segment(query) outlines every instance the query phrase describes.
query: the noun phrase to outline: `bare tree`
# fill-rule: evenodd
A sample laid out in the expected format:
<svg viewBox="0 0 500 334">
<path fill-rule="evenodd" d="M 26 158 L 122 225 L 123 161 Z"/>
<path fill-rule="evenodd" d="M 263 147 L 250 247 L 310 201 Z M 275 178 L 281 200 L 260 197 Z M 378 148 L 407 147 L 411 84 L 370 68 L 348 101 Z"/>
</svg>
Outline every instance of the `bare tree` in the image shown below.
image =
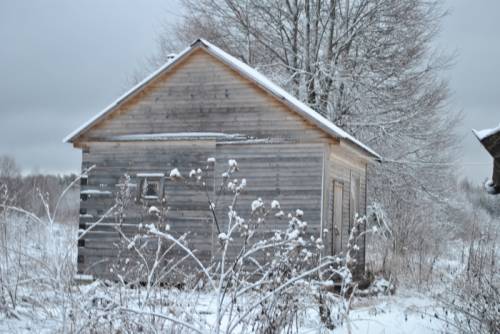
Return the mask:
<svg viewBox="0 0 500 334">
<path fill-rule="evenodd" d="M 20 176 L 21 172 L 20 168 L 15 160 L 12 156 L 4 155 L 5 156 L 0 156 L 0 180 L 7 179 L 12 179 Z"/>
<path fill-rule="evenodd" d="M 373 175 L 370 192 L 371 200 L 380 202 L 385 207 L 395 226 L 393 251 L 406 249 L 415 230 L 430 231 L 424 227 L 437 220 L 454 184 L 454 165 L 455 149 L 458 141 L 454 128 L 460 120 L 460 113 L 453 112 L 448 103 L 449 92 L 446 80 L 442 79 L 443 72 L 449 67 L 451 58 L 440 54 L 432 44 L 439 30 L 440 20 L 446 13 L 438 0 L 249 0 L 183 0 L 186 16 L 176 27 L 166 26 L 165 32 L 159 36 L 159 52 L 149 60 L 155 67 L 164 62 L 171 51 L 200 37 L 204 37 L 260 70 L 320 113 L 376 149 L 384 158 L 384 163 L 370 171 Z"/>
<path fill-rule="evenodd" d="M 39 198 L 42 193 L 51 207 L 55 206 L 58 199 L 58 195 L 75 179 L 76 175 L 66 175 L 34 174 L 22 175 L 20 168 L 14 157 L 6 155 L 0 157 L 0 189 L 4 188 L 8 189 L 9 199 L 13 205 L 20 206 L 40 216 L 44 214 L 45 209 Z M 78 187 L 72 187 L 64 198 L 60 204 L 59 211 L 63 221 L 74 222 L 78 214 L 78 201 L 79 191 Z"/>
</svg>

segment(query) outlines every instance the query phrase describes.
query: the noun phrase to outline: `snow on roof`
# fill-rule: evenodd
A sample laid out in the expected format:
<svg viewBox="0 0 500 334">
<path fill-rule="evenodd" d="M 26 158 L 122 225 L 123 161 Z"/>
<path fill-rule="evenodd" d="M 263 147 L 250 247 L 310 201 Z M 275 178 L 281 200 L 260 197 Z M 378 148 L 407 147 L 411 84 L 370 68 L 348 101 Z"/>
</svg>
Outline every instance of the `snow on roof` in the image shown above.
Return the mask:
<svg viewBox="0 0 500 334">
<path fill-rule="evenodd" d="M 238 70 L 241 74 L 245 75 L 279 97 L 286 101 L 296 109 L 300 113 L 307 118 L 314 122 L 319 126 L 335 137 L 347 140 L 360 147 L 379 159 L 381 159 L 381 156 L 364 144 L 359 141 L 324 117 L 274 83 L 258 71 L 205 40 L 201 39 L 200 41 L 208 47 L 217 57 Z"/>
<path fill-rule="evenodd" d="M 193 49 L 191 45 L 185 49 L 174 57 L 169 59 L 165 64 L 155 71 L 129 90 L 122 95 L 112 103 L 105 108 L 100 112 L 79 127 L 62 140 L 65 143 L 70 142 L 75 139 L 82 133 L 93 125 L 116 107 L 130 96 L 137 92 L 150 81 L 166 70 L 170 67 L 186 54 Z"/>
<path fill-rule="evenodd" d="M 496 134 L 500 134 L 500 123 L 496 128 L 480 130 L 472 130 L 473 132 L 480 141 L 481 141 L 486 138 Z"/>
<path fill-rule="evenodd" d="M 65 138 L 63 142 L 70 142 L 73 140 L 125 100 L 130 96 L 137 92 L 150 81 L 162 73 L 167 70 L 200 44 L 205 47 L 208 52 L 237 71 L 244 76 L 256 82 L 262 87 L 289 104 L 294 109 L 300 114 L 314 123 L 328 133 L 334 137 L 347 140 L 380 160 L 381 156 L 364 144 L 343 130 L 302 102 L 271 81 L 266 77 L 248 65 L 217 47 L 204 39 L 198 39 L 179 54 L 120 97 L 98 114 L 77 129 Z"/>
<path fill-rule="evenodd" d="M 140 172 L 142 173 L 137 173 L 136 176 L 139 177 L 164 177 L 164 173 L 156 173 Z"/>
<path fill-rule="evenodd" d="M 94 189 L 85 189 L 80 191 L 81 194 L 94 195 L 111 195 L 111 192 L 109 191 Z"/>
<path fill-rule="evenodd" d="M 178 133 L 170 133 L 138 134 L 120 135 L 108 137 L 106 139 L 117 141 L 159 141 L 176 139 L 178 140 L 196 138 L 194 139 L 207 138 L 230 139 L 247 138 L 247 136 L 240 134 L 235 134 L 212 132 L 180 132 Z"/>
</svg>

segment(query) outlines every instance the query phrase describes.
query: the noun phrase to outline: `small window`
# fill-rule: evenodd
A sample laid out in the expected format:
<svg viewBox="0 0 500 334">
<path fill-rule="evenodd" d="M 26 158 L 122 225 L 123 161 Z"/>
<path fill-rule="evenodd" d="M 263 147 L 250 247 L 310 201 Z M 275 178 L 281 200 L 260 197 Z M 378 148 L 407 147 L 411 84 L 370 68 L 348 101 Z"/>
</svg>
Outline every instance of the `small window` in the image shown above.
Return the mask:
<svg viewBox="0 0 500 334">
<path fill-rule="evenodd" d="M 162 199 L 163 193 L 163 183 L 164 185 L 163 179 L 164 175 L 159 173 L 139 174 L 137 175 L 141 177 L 140 186 L 138 190 L 138 194 L 137 199 L 140 200 L 158 201 Z"/>
<path fill-rule="evenodd" d="M 145 180 L 144 195 L 145 199 L 158 199 L 160 195 L 159 193 L 160 183 L 159 181 L 155 181 Z"/>
</svg>

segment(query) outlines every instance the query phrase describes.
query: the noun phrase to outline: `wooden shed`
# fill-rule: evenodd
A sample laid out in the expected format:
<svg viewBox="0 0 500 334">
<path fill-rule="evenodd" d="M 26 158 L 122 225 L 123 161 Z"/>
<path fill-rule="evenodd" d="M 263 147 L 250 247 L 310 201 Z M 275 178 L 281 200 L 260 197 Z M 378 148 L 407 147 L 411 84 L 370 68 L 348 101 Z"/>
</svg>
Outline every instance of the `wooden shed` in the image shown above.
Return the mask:
<svg viewBox="0 0 500 334">
<path fill-rule="evenodd" d="M 97 166 L 81 182 L 80 229 L 84 229 L 101 217 L 113 205 L 121 176 L 127 172 L 134 184 L 151 184 L 151 205 L 166 198 L 169 207 L 168 220 L 173 233 L 191 232 L 190 247 L 198 250 L 199 256 L 205 261 L 210 261 L 216 242 L 216 234 L 205 197 L 199 190 L 171 181 L 168 173 L 176 167 L 185 176 L 193 168 L 206 165 L 207 159 L 214 157 L 216 161 L 210 176 L 214 184 L 218 184 L 229 159 L 236 159 L 241 175 L 247 179 L 248 186 L 239 203 L 248 203 L 249 215 L 251 202 L 259 197 L 266 201 L 277 199 L 284 211 L 303 210 L 309 233 L 324 237 L 326 254 L 337 253 L 344 250 L 355 213 L 365 214 L 367 193 L 367 164 L 380 158 L 375 152 L 292 96 L 255 70 L 205 40 L 199 39 L 108 107 L 64 139 L 82 150 L 82 171 L 93 165 Z M 80 240 L 78 250 L 78 272 L 105 277 L 109 272 L 109 266 L 118 253 L 114 245 L 119 236 L 112 226 L 117 222 L 111 217 L 106 219 Z M 125 224 L 133 229 L 148 219 L 138 208 L 127 212 Z M 286 229 L 288 221 L 274 218 L 266 221 L 267 229 Z M 363 241 L 358 264 L 364 269 L 364 245 Z M 238 212 L 245 215 L 245 207 Z"/>
</svg>

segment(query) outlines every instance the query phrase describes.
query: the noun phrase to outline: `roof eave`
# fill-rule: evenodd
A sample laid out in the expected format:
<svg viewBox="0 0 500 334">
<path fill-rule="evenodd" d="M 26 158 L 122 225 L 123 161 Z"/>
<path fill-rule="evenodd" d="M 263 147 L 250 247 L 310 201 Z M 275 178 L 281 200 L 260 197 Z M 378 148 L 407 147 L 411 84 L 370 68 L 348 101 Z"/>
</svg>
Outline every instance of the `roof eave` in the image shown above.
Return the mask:
<svg viewBox="0 0 500 334">
<path fill-rule="evenodd" d="M 98 122 L 106 117 L 109 112 L 118 107 L 141 91 L 141 89 L 151 81 L 172 68 L 186 56 L 197 48 L 197 46 L 201 46 L 212 55 L 235 70 L 248 79 L 253 81 L 265 90 L 269 92 L 286 104 L 292 109 L 334 138 L 350 142 L 368 155 L 378 161 L 382 160 L 381 156 L 373 150 L 339 128 L 335 132 L 336 125 L 326 126 L 322 116 L 286 92 L 282 94 L 280 93 L 284 89 L 274 89 L 267 84 L 268 78 L 262 82 L 258 79 L 264 75 L 260 74 L 257 77 L 251 74 L 250 70 L 246 70 L 247 67 L 254 72 L 257 72 L 247 65 L 208 42 L 202 39 L 197 39 L 187 48 L 182 51 L 171 61 L 167 63 L 151 74 L 117 99 L 103 110 L 63 139 L 63 143 L 73 143 L 86 131 Z M 297 104 L 303 105 L 309 110 L 302 110 Z M 240 67 L 236 64 L 232 63 L 236 61 L 241 63 Z"/>
<path fill-rule="evenodd" d="M 259 78 L 254 77 L 238 68 L 234 68 L 232 62 L 225 59 L 228 57 L 233 58 L 242 63 L 243 66 L 248 67 L 252 70 L 248 64 L 245 64 L 238 60 L 234 57 L 207 41 L 202 39 L 197 39 L 192 45 L 199 43 L 203 45 L 209 53 L 210 53 L 218 59 L 231 67 L 243 76 L 259 85 L 260 87 L 269 92 L 301 115 L 303 117 L 314 123 L 318 127 L 334 138 L 348 141 L 359 148 L 377 161 L 381 161 L 382 157 L 376 152 L 353 137 L 348 134 L 343 130 L 339 128 L 337 132 L 330 127 L 325 125 L 324 121 L 330 122 L 333 127 L 337 127 L 333 123 L 325 118 L 297 99 L 282 89 L 274 90 L 270 86 L 260 82 Z M 311 112 L 304 111 L 290 100 L 297 100 L 298 104 L 303 105 L 303 109 L 310 109 Z M 284 91 L 283 95 L 280 91 Z M 288 97 L 284 95 L 290 95 Z M 346 135 L 342 135 L 343 132 Z"/>
<path fill-rule="evenodd" d="M 105 118 L 110 111 L 116 108 L 124 102 L 131 98 L 141 91 L 141 89 L 147 85 L 151 81 L 172 68 L 176 64 L 189 53 L 195 49 L 193 47 L 196 42 L 189 47 L 180 52 L 176 57 L 145 78 L 122 95 L 112 103 L 102 110 L 88 121 L 64 138 L 62 143 L 72 143 L 86 131 L 92 127 L 97 122 Z"/>
</svg>

